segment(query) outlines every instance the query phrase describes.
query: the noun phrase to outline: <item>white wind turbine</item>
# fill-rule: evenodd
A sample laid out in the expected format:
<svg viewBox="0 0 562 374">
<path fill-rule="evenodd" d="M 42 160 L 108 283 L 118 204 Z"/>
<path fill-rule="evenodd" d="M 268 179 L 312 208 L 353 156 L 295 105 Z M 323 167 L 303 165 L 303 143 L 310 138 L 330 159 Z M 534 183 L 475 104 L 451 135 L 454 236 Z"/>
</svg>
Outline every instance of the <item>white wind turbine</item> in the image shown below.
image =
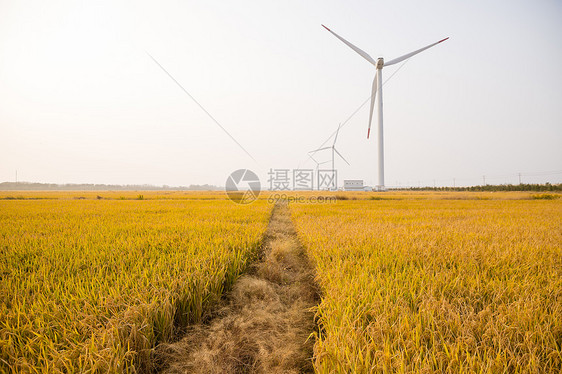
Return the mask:
<svg viewBox="0 0 562 374">
<path fill-rule="evenodd" d="M 320 166 L 322 165 L 330 162 L 330 160 L 321 162 L 319 162 L 309 153 L 308 155 L 311 160 L 316 164 L 316 174 L 319 181 L 320 179 L 318 176 Z"/>
<path fill-rule="evenodd" d="M 313 160 L 313 161 L 317 163 L 317 167 L 321 164 L 325 163 L 326 162 L 318 163 L 310 154 L 314 154 L 319 151 L 331 149 L 332 151 L 332 156 L 331 161 L 332 167 L 331 171 L 335 170 L 335 154 L 337 153 L 338 156 L 345 162 L 349 165 L 350 165 L 348 161 L 339 153 L 335 147 L 340 128 L 341 128 L 341 123 L 340 123 L 336 132 L 333 143 L 331 146 L 325 147 L 320 148 L 309 152 L 309 158 L 310 156 Z M 336 187 L 338 186 L 333 186 Z"/>
<path fill-rule="evenodd" d="M 330 160 L 321 162 L 318 162 L 309 152 L 309 157 L 316 165 L 316 171 L 318 172 L 320 166 L 329 162 L 330 162 Z"/>
<path fill-rule="evenodd" d="M 378 101 L 378 182 L 377 189 L 383 191 L 385 190 L 384 176 L 384 155 L 383 132 L 383 112 L 382 89 L 382 70 L 384 66 L 389 66 L 403 61 L 450 38 L 448 37 L 437 42 L 399 57 L 389 61 L 385 62 L 383 58 L 379 57 L 376 61 L 369 55 L 365 52 L 338 35 L 327 27 L 323 25 L 322 26 L 327 30 L 376 67 L 376 74 L 373 82 L 371 100 L 369 121 L 367 138 L 369 138 L 372 119 L 377 90 L 379 94 Z"/>
</svg>

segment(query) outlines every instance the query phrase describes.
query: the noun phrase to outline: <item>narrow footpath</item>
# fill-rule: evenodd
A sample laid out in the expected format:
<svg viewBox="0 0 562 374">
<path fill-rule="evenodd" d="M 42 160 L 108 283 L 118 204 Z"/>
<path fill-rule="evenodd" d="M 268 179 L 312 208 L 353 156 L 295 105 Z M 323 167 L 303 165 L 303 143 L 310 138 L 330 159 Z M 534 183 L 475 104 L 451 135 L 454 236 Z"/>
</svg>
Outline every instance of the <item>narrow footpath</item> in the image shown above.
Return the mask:
<svg viewBox="0 0 562 374">
<path fill-rule="evenodd" d="M 313 338 L 308 336 L 314 331 L 314 313 L 311 309 L 318 303 L 318 293 L 314 281 L 313 270 L 297 238 L 286 203 L 278 203 L 274 208 L 265 237 L 262 259 L 252 265 L 248 272 L 239 279 L 208 323 L 190 327 L 184 338 L 176 343 L 159 346 L 156 351 L 161 373 L 230 373 L 312 373 Z"/>
</svg>

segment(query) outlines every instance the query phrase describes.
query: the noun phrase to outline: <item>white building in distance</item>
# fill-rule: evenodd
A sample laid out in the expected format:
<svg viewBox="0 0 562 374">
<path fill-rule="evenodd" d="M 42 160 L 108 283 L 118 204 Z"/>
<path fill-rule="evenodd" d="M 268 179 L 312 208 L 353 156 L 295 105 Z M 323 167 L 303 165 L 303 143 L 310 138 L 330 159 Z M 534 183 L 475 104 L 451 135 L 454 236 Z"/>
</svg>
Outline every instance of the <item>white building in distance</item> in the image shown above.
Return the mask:
<svg viewBox="0 0 562 374">
<path fill-rule="evenodd" d="M 365 188 L 363 180 L 344 180 L 344 190 L 347 191 L 365 191 Z"/>
</svg>

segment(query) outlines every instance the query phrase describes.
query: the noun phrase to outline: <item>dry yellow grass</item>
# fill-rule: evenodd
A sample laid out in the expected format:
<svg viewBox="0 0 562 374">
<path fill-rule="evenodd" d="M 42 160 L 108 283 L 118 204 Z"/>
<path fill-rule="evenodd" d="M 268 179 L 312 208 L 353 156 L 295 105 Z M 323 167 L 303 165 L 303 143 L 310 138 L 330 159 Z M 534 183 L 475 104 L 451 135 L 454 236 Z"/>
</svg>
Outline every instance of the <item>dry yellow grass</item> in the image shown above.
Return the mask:
<svg viewBox="0 0 562 374">
<path fill-rule="evenodd" d="M 28 198 L 51 198 L 46 200 L 0 200 L 0 372 L 132 372 L 150 367 L 150 350 L 156 343 L 171 339 L 175 328 L 201 319 L 203 314 L 235 280 L 255 253 L 262 240 L 272 207 L 262 200 L 248 206 L 237 205 L 227 200 L 200 200 L 210 195 L 193 195 L 187 200 L 97 200 L 97 195 L 104 196 L 110 193 L 25 193 Z M 155 197 L 153 193 L 139 192 L 125 195 L 133 199 L 140 194 L 145 198 Z M 73 199 L 85 195 L 90 199 Z M 117 198 L 125 193 L 117 192 Z"/>
<path fill-rule="evenodd" d="M 292 214 L 299 236 L 315 263 L 318 281 L 322 291 L 322 301 L 318 308 L 319 334 L 315 349 L 315 368 L 318 373 L 367 372 L 504 372 L 559 373 L 562 369 L 562 200 L 532 200 L 532 194 L 458 194 L 452 193 L 436 194 L 394 193 L 377 195 L 391 200 L 346 200 L 331 204 L 291 204 Z"/>
<path fill-rule="evenodd" d="M 274 210 L 265 236 L 262 259 L 253 264 L 248 272 L 237 281 L 231 292 L 216 312 L 215 317 L 207 323 L 191 326 L 183 339 L 177 343 L 160 345 L 156 348 L 157 358 L 162 364 L 159 372 L 168 374 L 177 373 L 207 374 L 212 373 L 268 373 L 301 374 L 313 372 L 312 355 L 313 340 L 308 338 L 314 326 L 314 314 L 311 309 L 318 301 L 311 268 L 297 239 L 286 204 L 280 204 Z"/>
</svg>

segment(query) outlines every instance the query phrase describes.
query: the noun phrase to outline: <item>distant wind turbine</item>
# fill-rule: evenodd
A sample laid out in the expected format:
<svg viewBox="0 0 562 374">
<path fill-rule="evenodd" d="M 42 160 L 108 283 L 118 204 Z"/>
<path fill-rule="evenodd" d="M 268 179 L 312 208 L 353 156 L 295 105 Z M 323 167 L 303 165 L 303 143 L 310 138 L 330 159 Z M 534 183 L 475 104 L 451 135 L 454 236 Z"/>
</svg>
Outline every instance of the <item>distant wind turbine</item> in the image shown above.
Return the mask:
<svg viewBox="0 0 562 374">
<path fill-rule="evenodd" d="M 350 165 L 348 161 L 339 153 L 335 147 L 340 128 L 341 128 L 341 123 L 340 123 L 336 132 L 332 146 L 327 147 L 323 147 L 309 152 L 309 155 L 312 158 L 310 154 L 314 154 L 319 151 L 330 149 L 332 150 L 332 160 L 331 158 L 332 166 L 332 170 L 335 170 L 335 154 L 337 153 L 338 156 L 345 162 L 349 165 Z M 312 159 L 316 162 L 314 158 Z"/>
<path fill-rule="evenodd" d="M 376 72 L 372 87 L 371 103 L 370 108 L 370 114 L 368 128 L 367 138 L 369 138 L 374 107 L 377 91 L 379 92 L 378 107 L 378 184 L 377 189 L 383 191 L 385 190 L 384 176 L 384 154 L 383 131 L 383 112 L 382 89 L 382 70 L 384 66 L 389 66 L 403 61 L 450 38 L 448 37 L 437 42 L 399 57 L 389 61 L 385 62 L 383 58 L 379 57 L 376 61 L 368 54 L 332 31 L 327 26 L 321 25 L 327 30 L 360 55 L 376 67 Z"/>
<path fill-rule="evenodd" d="M 330 162 L 330 160 L 321 162 L 318 162 L 309 152 L 309 157 L 316 165 L 316 171 L 318 172 L 320 166 L 326 163 Z"/>
</svg>

